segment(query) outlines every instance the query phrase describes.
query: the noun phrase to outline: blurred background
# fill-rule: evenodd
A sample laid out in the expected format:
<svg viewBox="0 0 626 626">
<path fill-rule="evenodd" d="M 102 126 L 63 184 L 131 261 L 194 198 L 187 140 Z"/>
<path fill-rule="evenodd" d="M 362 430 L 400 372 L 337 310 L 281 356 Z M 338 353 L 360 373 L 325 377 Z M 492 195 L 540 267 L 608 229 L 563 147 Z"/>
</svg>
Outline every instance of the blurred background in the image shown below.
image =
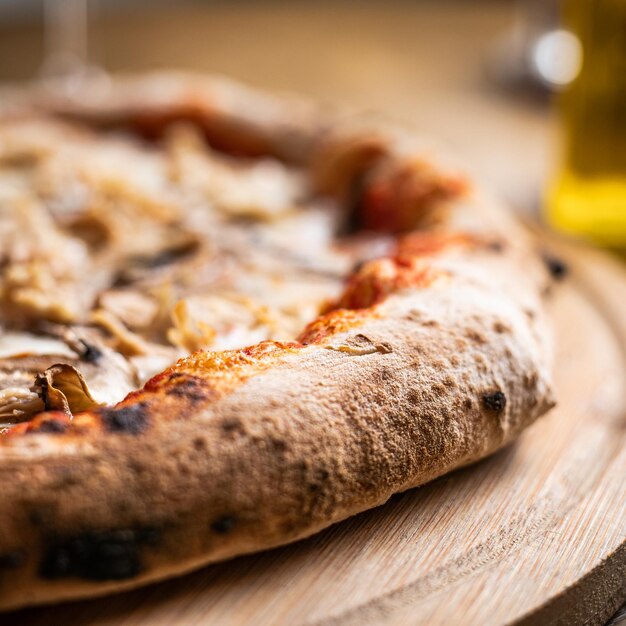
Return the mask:
<svg viewBox="0 0 626 626">
<path fill-rule="evenodd" d="M 464 160 L 470 170 L 492 185 L 519 210 L 539 213 L 547 197 L 553 221 L 573 232 L 626 244 L 626 6 L 623 0 L 471 0 L 358 0 L 230 0 L 132 0 L 0 0 L 0 81 L 28 80 L 43 75 L 76 70 L 75 61 L 112 72 L 174 67 L 222 73 L 262 87 L 299 92 L 322 101 L 350 105 L 358 110 L 379 111 L 437 139 Z M 555 108 L 553 93 L 566 90 L 571 83 L 580 84 L 573 99 Z M 581 67 L 594 81 L 580 80 Z"/>
<path fill-rule="evenodd" d="M 278 0 L 198 1 L 144 1 L 102 0 L 90 3 L 87 50 L 89 61 L 110 71 L 132 71 L 165 67 L 180 67 L 226 74 L 259 86 L 299 92 L 327 102 L 347 104 L 361 110 L 380 111 L 442 141 L 516 204 L 524 208 L 536 206 L 539 192 L 552 165 L 554 124 L 546 99 L 532 87 L 512 91 L 495 79 L 494 59 L 520 21 L 521 6 L 511 1 L 367 1 L 327 0 L 282 2 Z M 42 69 L 47 43 L 44 31 L 44 0 L 0 0 L 0 81 L 33 79 Z M 66 48 L 74 45 L 66 34 Z"/>
</svg>

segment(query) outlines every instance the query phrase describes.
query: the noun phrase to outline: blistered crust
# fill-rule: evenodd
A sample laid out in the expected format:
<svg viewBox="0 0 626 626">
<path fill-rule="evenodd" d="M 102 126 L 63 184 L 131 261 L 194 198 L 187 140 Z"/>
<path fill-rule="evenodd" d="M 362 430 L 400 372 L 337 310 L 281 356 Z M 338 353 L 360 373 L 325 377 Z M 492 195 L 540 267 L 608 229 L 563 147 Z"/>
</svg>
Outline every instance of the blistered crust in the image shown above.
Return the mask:
<svg viewBox="0 0 626 626">
<path fill-rule="evenodd" d="M 308 345 L 291 345 L 266 348 L 249 363 L 237 361 L 239 381 L 215 389 L 203 363 L 183 364 L 116 407 L 98 414 L 98 428 L 6 438 L 0 461 L 6 481 L 0 508 L 0 553 L 7 555 L 0 576 L 2 607 L 95 594 L 133 586 L 223 558 L 292 541 L 387 500 L 394 493 L 413 487 L 495 451 L 553 405 L 542 336 L 543 324 L 539 303 L 531 297 L 522 305 L 503 287 L 508 275 L 517 269 L 514 260 L 501 253 L 480 251 L 461 256 L 461 262 L 443 256 L 439 264 L 447 267 L 448 278 L 430 286 L 408 289 L 387 298 L 376 310 Z M 472 278 L 474 271 L 487 279 Z"/>
<path fill-rule="evenodd" d="M 340 300 L 290 344 L 268 342 L 247 350 L 192 355 L 157 377 L 117 406 L 77 415 L 71 420 L 61 412 L 44 414 L 0 440 L 0 469 L 4 477 L 0 511 L 0 609 L 101 594 L 181 573 L 210 562 L 293 541 L 385 501 L 392 495 L 486 456 L 508 442 L 553 405 L 549 373 L 549 345 L 540 299 L 548 276 L 516 225 L 493 211 L 477 196 L 469 195 L 432 228 L 439 231 L 457 223 L 469 224 L 472 236 L 403 239 L 390 259 L 357 269 Z M 385 169 L 389 153 L 367 147 L 369 158 Z"/>
</svg>

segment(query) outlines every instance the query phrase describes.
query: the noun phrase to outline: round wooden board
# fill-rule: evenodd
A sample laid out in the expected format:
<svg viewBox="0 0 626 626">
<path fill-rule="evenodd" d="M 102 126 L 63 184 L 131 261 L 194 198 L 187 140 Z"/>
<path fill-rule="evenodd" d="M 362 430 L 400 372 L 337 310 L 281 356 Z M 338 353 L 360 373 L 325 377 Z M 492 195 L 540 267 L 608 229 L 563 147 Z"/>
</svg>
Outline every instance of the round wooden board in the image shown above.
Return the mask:
<svg viewBox="0 0 626 626">
<path fill-rule="evenodd" d="M 550 240 L 549 247 L 567 260 L 572 272 L 554 291 L 551 307 L 557 336 L 556 374 L 560 405 L 526 432 L 519 441 L 486 461 L 396 497 L 378 509 L 357 516 L 298 544 L 216 565 L 179 579 L 113 597 L 50 608 L 29 609 L 1 617 L 4 626 L 61 624 L 72 626 L 86 624 L 126 626 L 218 625 L 375 624 L 595 624 L 603 624 L 626 598 L 626 272 L 619 264 L 600 253 Z"/>
</svg>

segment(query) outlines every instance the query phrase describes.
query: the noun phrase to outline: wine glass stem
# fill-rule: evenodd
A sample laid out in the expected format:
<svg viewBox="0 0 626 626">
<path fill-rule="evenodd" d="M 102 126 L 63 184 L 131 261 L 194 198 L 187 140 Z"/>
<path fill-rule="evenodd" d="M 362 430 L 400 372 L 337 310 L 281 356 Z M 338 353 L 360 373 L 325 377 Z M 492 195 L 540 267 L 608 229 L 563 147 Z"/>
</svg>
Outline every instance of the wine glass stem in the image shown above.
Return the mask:
<svg viewBox="0 0 626 626">
<path fill-rule="evenodd" d="M 44 67 L 47 73 L 62 74 L 75 71 L 79 71 L 87 65 L 87 27 L 88 13 L 87 0 L 45 0 L 44 7 L 45 48 Z"/>
</svg>

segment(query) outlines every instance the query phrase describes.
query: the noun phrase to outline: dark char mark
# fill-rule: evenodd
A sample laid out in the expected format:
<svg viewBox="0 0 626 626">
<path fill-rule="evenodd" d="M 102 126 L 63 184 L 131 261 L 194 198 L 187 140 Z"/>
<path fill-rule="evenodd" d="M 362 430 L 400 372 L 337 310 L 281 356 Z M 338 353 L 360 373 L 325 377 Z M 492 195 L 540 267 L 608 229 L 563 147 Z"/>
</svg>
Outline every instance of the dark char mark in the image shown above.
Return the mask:
<svg viewBox="0 0 626 626">
<path fill-rule="evenodd" d="M 99 410 L 103 425 L 110 432 L 137 435 L 145 431 L 149 424 L 149 418 L 147 410 L 147 405 L 144 403 L 138 403 L 129 406 L 116 408 L 105 408 Z"/>
<path fill-rule="evenodd" d="M 207 398 L 207 392 L 203 387 L 203 381 L 194 376 L 186 376 L 184 377 L 172 375 L 169 380 L 179 379 L 179 382 L 168 387 L 166 393 L 173 396 L 185 398 L 193 402 L 198 402 Z"/>
<path fill-rule="evenodd" d="M 68 424 L 59 420 L 55 419 L 50 419 L 43 422 L 35 429 L 31 431 L 27 431 L 37 434 L 43 433 L 48 434 L 61 434 L 67 431 L 68 427 Z"/>
<path fill-rule="evenodd" d="M 488 409 L 499 413 L 505 409 L 506 405 L 506 398 L 505 394 L 501 391 L 496 391 L 491 393 L 487 393 L 482 396 L 482 401 L 484 406 Z"/>
<path fill-rule="evenodd" d="M 553 279 L 558 281 L 563 279 L 567 276 L 569 269 L 565 262 L 550 253 L 544 253 L 542 258 Z"/>
<path fill-rule="evenodd" d="M 25 553 L 21 550 L 11 550 L 11 551 L 0 553 L 0 571 L 4 569 L 16 569 L 24 563 L 25 559 Z"/>
<path fill-rule="evenodd" d="M 211 524 L 211 527 L 213 531 L 219 534 L 226 534 L 230 532 L 234 527 L 236 522 L 235 518 L 231 516 L 224 516 L 214 520 Z"/>
<path fill-rule="evenodd" d="M 123 530 L 89 532 L 52 541 L 45 552 L 39 567 L 39 575 L 45 579 L 74 578 L 97 581 L 129 579 L 138 575 L 142 570 L 139 551 L 142 544 L 154 544 L 159 534 L 153 529 Z"/>
</svg>

